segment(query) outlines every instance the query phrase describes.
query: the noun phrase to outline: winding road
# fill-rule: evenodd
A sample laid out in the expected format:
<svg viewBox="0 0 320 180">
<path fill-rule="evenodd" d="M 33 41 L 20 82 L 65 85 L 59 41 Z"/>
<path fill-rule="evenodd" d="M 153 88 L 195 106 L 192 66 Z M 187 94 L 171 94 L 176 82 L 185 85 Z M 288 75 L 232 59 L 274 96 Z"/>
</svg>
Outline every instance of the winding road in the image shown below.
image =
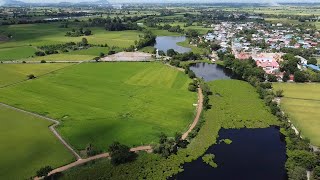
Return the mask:
<svg viewBox="0 0 320 180">
<path fill-rule="evenodd" d="M 67 143 L 59 133 L 58 133 L 55 128 L 61 123 L 59 121 L 36 113 L 31 112 L 11 106 L 7 104 L 3 103 L 0 102 L 0 106 L 2 106 L 21 112 L 37 117 L 44 119 L 53 123 L 49 128 L 50 130 L 59 140 L 75 157 L 78 160 L 76 161 L 61 167 L 55 169 L 51 171 L 48 175 L 51 175 L 56 173 L 65 171 L 69 169 L 97 159 L 108 158 L 110 157 L 109 153 L 104 153 L 93 156 L 88 158 L 82 159 L 75 149 L 71 148 L 73 147 Z M 197 112 L 193 122 L 190 126 L 188 130 L 183 134 L 181 139 L 185 140 L 188 136 L 189 134 L 195 127 L 199 121 L 200 117 L 203 107 L 203 96 L 201 88 L 198 88 L 198 97 Z M 153 148 L 149 145 L 145 145 L 147 146 L 141 146 L 135 147 L 130 149 L 130 151 L 135 152 L 144 151 L 148 152 L 152 152 Z M 35 179 L 39 179 L 37 176 Z"/>
</svg>

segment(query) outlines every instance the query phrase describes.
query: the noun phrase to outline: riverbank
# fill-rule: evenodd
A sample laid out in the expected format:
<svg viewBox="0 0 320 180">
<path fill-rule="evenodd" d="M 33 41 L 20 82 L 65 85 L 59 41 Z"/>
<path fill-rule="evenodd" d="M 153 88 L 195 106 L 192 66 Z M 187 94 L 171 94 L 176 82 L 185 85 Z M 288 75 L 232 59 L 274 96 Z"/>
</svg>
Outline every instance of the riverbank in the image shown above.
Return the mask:
<svg viewBox="0 0 320 180">
<path fill-rule="evenodd" d="M 252 128 L 260 128 L 278 124 L 276 118 L 270 114 L 268 110 L 264 105 L 263 101 L 259 99 L 255 89 L 246 82 L 234 80 L 220 80 L 209 83 L 209 84 L 214 94 L 210 96 L 210 103 L 213 107 L 206 112 L 201 116 L 206 119 L 198 134 L 190 143 L 186 149 L 180 149 L 177 154 L 164 158 L 157 154 L 153 154 L 141 153 L 136 161 L 118 166 L 112 166 L 109 160 L 104 160 L 91 164 L 73 169 L 64 173 L 63 179 L 84 179 L 88 178 L 95 179 L 103 177 L 105 179 L 165 179 L 183 171 L 181 165 L 188 162 L 191 162 L 204 154 L 209 147 L 216 143 L 216 138 L 221 127 L 228 128 L 241 128 L 245 127 Z M 246 99 L 249 101 L 244 101 L 241 99 Z"/>
</svg>

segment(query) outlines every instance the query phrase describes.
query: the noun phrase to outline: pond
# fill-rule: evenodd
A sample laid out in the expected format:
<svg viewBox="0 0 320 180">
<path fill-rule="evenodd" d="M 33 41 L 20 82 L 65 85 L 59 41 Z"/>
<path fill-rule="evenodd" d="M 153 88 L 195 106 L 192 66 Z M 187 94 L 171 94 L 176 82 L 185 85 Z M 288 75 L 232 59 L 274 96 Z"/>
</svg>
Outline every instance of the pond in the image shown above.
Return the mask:
<svg viewBox="0 0 320 180">
<path fill-rule="evenodd" d="M 206 81 L 209 81 L 221 79 L 227 79 L 236 78 L 235 76 L 234 78 L 232 71 L 223 67 L 223 66 L 217 64 L 201 63 L 196 63 L 190 66 L 190 70 L 191 70 L 195 73 L 197 77 L 202 78 Z"/>
<path fill-rule="evenodd" d="M 182 42 L 186 40 L 186 37 L 184 36 L 158 36 L 156 39 L 156 45 L 155 43 L 154 47 L 165 52 L 166 53 L 168 49 L 173 49 L 178 52 L 180 53 L 184 53 L 192 51 L 191 50 L 191 48 L 188 48 L 177 45 L 178 42 Z"/>
<path fill-rule="evenodd" d="M 228 145 L 224 143 L 220 143 L 212 146 L 207 150 L 206 154 L 214 154 L 215 156 L 214 162 L 218 164 L 218 168 L 214 168 L 202 162 L 202 157 L 190 163 L 184 164 L 184 171 L 172 179 L 176 179 L 189 180 L 198 179 L 236 180 L 283 180 L 287 178 L 285 169 L 286 153 L 286 147 L 283 135 L 282 136 L 277 127 L 269 127 L 271 128 L 255 129 L 221 129 L 219 133 L 219 138 L 217 142 L 223 139 L 231 139 L 232 143 Z"/>
</svg>

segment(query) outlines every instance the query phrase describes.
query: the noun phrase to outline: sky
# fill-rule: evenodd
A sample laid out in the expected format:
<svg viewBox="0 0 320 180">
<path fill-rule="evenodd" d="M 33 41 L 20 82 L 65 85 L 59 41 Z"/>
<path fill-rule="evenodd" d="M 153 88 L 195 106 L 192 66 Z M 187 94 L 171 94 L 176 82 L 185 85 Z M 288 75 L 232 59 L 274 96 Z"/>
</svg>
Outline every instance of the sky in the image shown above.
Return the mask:
<svg viewBox="0 0 320 180">
<path fill-rule="evenodd" d="M 240 3 L 254 3 L 258 2 L 263 3 L 269 3 L 271 4 L 276 3 L 295 2 L 305 2 L 303 3 L 312 2 L 320 2 L 320 0 L 257 0 L 223 0 L 225 1 L 217 0 L 173 0 L 129 0 L 107 0 L 111 3 L 115 3 L 134 2 L 138 3 L 141 2 L 157 2 L 155 3 L 164 2 L 199 2 L 204 3 L 202 2 L 209 3 L 220 3 L 222 2 L 227 3 L 231 2 Z M 67 2 L 72 2 L 91 1 L 98 1 L 96 0 L 47 0 L 44 2 L 62 2 L 60 1 Z M 41 3 L 45 1 L 41 0 L 21 0 L 21 1 L 33 3 Z M 4 1 L 5 0 L 0 0 L 0 5 L 2 1 L 3 3 Z M 9 1 L 11 0 L 6 0 Z"/>
</svg>

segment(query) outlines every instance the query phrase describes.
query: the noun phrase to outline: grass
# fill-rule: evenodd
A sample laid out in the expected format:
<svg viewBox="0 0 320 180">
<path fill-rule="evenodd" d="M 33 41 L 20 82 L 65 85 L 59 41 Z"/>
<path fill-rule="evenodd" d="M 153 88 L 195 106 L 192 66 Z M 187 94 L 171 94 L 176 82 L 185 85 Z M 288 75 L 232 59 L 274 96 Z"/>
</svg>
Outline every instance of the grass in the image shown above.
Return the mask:
<svg viewBox="0 0 320 180">
<path fill-rule="evenodd" d="M 74 28 L 79 28 L 75 26 L 71 26 L 68 28 L 59 28 L 60 23 L 48 23 L 46 24 L 24 24 L 4 26 L 0 26 L 0 34 L 6 35 L 11 33 L 13 37 L 8 41 L 4 42 L 0 42 L 0 60 L 7 60 L 27 58 L 33 55 L 36 50 L 36 47 L 41 46 L 48 45 L 65 43 L 70 42 L 80 42 L 83 37 L 65 37 L 66 32 L 70 31 Z M 139 39 L 139 35 L 143 33 L 136 31 L 107 31 L 102 28 L 91 28 L 93 35 L 85 37 L 90 44 L 98 45 L 103 44 L 107 44 L 111 47 L 112 46 L 117 46 L 121 48 L 129 47 L 130 45 L 134 45 L 134 41 Z M 79 57 L 74 57 L 74 59 L 77 58 L 79 59 Z M 84 55 L 91 55 L 90 53 Z"/>
<path fill-rule="evenodd" d="M 66 53 L 64 54 L 55 54 L 44 56 L 39 56 L 31 58 L 19 59 L 21 61 L 39 61 L 43 60 L 48 61 L 86 61 L 91 60 L 96 57 L 98 56 L 96 55 L 87 55 Z"/>
<path fill-rule="evenodd" d="M 284 96 L 281 101 L 281 106 L 286 113 L 288 114 L 290 119 L 302 134 L 302 136 L 309 138 L 311 141 L 311 143 L 317 146 L 320 146 L 320 130 L 319 132 L 320 124 L 320 119 L 319 121 L 320 113 L 319 111 L 320 107 L 320 84 L 308 84 L 286 83 L 276 83 L 273 85 L 275 90 L 281 89 L 284 90 Z"/>
<path fill-rule="evenodd" d="M 180 149 L 176 155 L 172 155 L 168 158 L 164 158 L 156 154 L 148 154 L 144 153 L 140 154 L 137 160 L 133 162 L 124 164 L 117 166 L 112 166 L 109 160 L 102 160 L 85 166 L 74 168 L 64 173 L 63 179 L 98 179 L 103 177 L 105 179 L 166 179 L 182 171 L 181 167 L 185 163 L 195 160 L 202 156 L 211 145 L 215 144 L 218 133 L 221 127 L 228 128 L 239 128 L 243 127 L 256 128 L 268 127 L 268 126 L 277 124 L 276 118 L 270 113 L 268 108 L 264 106 L 264 102 L 260 99 L 254 88 L 247 83 L 242 81 L 232 80 L 218 80 L 209 83 L 214 94 L 210 97 L 210 104 L 213 104 L 212 108 L 204 113 L 205 121 L 198 134 L 191 142 L 186 149 Z M 220 92 L 220 96 L 216 94 Z"/>
<path fill-rule="evenodd" d="M 196 102 L 196 94 L 192 93 L 187 90 L 188 83 L 191 81 L 184 73 L 159 63 L 85 63 L 55 73 L 38 79 L 26 82 L 17 86 L 7 88 L 0 90 L 0 101 L 51 117 L 62 121 L 62 125 L 58 130 L 77 150 L 83 150 L 89 142 L 99 149 L 104 150 L 114 141 L 119 141 L 130 146 L 134 146 L 153 143 L 158 141 L 159 134 L 163 132 L 171 136 L 176 132 L 182 132 L 186 130 L 193 119 L 195 109 L 192 104 Z"/>
<path fill-rule="evenodd" d="M 0 154 L 1 159 L 0 164 L 0 179 L 26 179 L 35 175 L 37 170 L 47 165 L 54 167 L 62 166 L 74 160 L 72 155 L 51 132 L 48 127 L 52 123 L 45 120 L 20 112 L 15 111 L 6 107 L 0 106 L 0 119 L 1 123 L 0 130 L 0 143 L 2 144 L 0 147 Z"/>
<path fill-rule="evenodd" d="M 154 53 L 155 48 L 151 46 L 146 46 L 148 47 L 145 47 L 139 50 L 139 51 L 152 54 Z"/>
<path fill-rule="evenodd" d="M 1 64 L 0 67 L 0 87 L 6 86 L 7 85 L 12 84 L 25 80 L 27 80 L 27 75 L 33 74 L 37 77 L 50 72 L 66 67 L 71 65 L 73 64 L 65 64 L 61 63 L 53 64 L 45 63 L 47 64 Z"/>
<path fill-rule="evenodd" d="M 36 51 L 36 48 L 29 46 L 20 46 L 22 47 L 17 47 L 13 48 L 9 47 L 10 48 L 0 48 L 0 61 L 10 60 L 21 59 L 19 58 L 29 57 L 33 56 Z"/>
</svg>

